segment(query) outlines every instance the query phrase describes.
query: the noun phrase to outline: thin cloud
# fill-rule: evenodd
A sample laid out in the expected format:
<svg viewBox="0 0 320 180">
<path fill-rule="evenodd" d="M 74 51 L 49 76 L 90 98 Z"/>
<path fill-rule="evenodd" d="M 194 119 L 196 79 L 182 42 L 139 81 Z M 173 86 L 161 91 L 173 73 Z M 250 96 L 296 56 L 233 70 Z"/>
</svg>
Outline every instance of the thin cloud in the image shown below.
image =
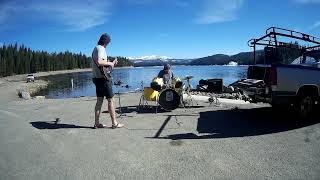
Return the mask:
<svg viewBox="0 0 320 180">
<path fill-rule="evenodd" d="M 196 18 L 196 23 L 201 24 L 207 24 L 218 23 L 235 20 L 237 18 L 236 16 L 238 11 L 242 6 L 244 2 L 244 0 L 205 0 L 204 4 L 204 8 L 198 16 L 197 20 Z"/>
<path fill-rule="evenodd" d="M 49 23 L 55 24 L 62 25 L 64 30 L 73 31 L 83 31 L 92 27 L 103 24 L 107 22 L 108 18 L 111 14 L 110 10 L 111 5 L 111 1 L 102 1 L 104 0 L 94 1 L 89 0 L 87 1 L 82 1 L 78 0 L 66 1 L 61 0 L 55 1 L 45 1 L 37 0 L 26 3 L 23 3 L 18 0 L 13 1 L 8 1 L 1 4 L 0 13 L 0 25 L 6 24 L 11 22 L 11 18 L 16 17 L 17 22 L 23 22 L 24 20 L 33 21 L 38 22 L 36 21 L 44 20 Z"/>
<path fill-rule="evenodd" d="M 312 30 L 320 28 L 320 21 L 318 21 L 314 23 L 310 28 L 310 30 Z"/>
</svg>

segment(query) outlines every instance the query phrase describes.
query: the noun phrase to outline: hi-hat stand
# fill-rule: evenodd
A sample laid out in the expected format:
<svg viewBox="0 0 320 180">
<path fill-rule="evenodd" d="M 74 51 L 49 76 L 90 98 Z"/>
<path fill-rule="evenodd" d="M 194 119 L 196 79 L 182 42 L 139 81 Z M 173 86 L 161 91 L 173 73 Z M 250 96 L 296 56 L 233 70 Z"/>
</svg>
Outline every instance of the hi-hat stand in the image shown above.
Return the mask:
<svg viewBox="0 0 320 180">
<path fill-rule="evenodd" d="M 119 114 L 117 118 L 126 117 L 127 117 L 127 115 L 124 111 L 123 113 L 122 107 L 123 108 L 121 104 L 121 94 L 119 89 L 118 88 L 118 93 L 116 93 L 118 96 L 118 103 L 119 105 L 118 110 L 118 114 Z M 123 82 L 120 80 L 117 81 L 113 84 L 118 87 L 124 87 L 128 88 L 130 86 L 126 85 L 123 85 Z"/>
<path fill-rule="evenodd" d="M 186 98 L 186 102 L 189 107 L 190 105 L 193 106 L 194 101 L 198 107 L 198 105 L 199 105 L 197 101 L 192 96 L 191 92 L 192 88 L 190 81 L 193 77 L 194 76 L 187 76 L 182 80 L 186 80 L 187 82 L 187 86 L 185 91 L 187 96 Z"/>
</svg>

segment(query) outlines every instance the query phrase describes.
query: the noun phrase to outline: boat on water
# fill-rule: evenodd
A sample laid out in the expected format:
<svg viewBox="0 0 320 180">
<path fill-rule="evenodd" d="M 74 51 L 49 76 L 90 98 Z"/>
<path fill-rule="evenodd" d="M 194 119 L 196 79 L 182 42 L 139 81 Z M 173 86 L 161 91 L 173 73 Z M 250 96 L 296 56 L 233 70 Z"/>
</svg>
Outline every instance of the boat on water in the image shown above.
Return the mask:
<svg viewBox="0 0 320 180">
<path fill-rule="evenodd" d="M 238 63 L 233 61 L 230 61 L 228 64 L 228 66 L 238 66 Z"/>
</svg>

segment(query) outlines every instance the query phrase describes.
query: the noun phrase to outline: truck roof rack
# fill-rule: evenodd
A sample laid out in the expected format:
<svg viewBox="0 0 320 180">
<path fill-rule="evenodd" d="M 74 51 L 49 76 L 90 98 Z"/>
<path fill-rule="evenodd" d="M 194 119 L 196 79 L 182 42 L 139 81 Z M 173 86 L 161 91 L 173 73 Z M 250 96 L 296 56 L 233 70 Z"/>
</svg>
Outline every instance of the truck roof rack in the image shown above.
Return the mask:
<svg viewBox="0 0 320 180">
<path fill-rule="evenodd" d="M 259 45 L 270 47 L 284 47 L 289 48 L 300 49 L 303 51 L 309 51 L 318 50 L 320 47 L 320 38 L 307 34 L 287 29 L 275 27 L 271 27 L 266 30 L 266 34 L 263 36 L 257 39 L 250 39 L 248 42 L 248 46 L 254 48 L 254 64 L 256 63 L 255 56 L 256 46 Z M 306 46 L 302 46 L 298 44 L 285 42 L 280 41 L 281 36 L 283 39 L 283 37 L 290 38 L 294 40 L 300 40 L 305 42 L 308 43 L 308 47 Z"/>
<path fill-rule="evenodd" d="M 320 45 L 320 38 L 307 34 L 300 32 L 295 31 L 282 28 L 275 27 L 271 27 L 266 30 L 266 34 L 263 36 L 257 39 L 252 39 L 248 41 L 248 44 L 251 48 L 255 45 L 262 45 L 280 47 L 290 44 L 291 43 L 282 42 L 277 39 L 280 37 L 285 37 L 312 43 L 312 46 L 308 47 L 309 49 L 319 47 Z"/>
</svg>

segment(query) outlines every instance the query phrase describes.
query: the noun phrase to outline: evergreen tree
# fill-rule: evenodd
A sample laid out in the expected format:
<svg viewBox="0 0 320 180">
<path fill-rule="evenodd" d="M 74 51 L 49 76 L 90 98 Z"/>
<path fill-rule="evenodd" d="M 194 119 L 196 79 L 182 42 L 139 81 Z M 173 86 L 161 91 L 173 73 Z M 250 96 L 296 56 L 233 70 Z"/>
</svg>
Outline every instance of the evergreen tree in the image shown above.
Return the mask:
<svg viewBox="0 0 320 180">
<path fill-rule="evenodd" d="M 14 45 L 3 45 L 0 49 L 0 77 L 16 74 L 34 73 L 44 71 L 51 71 L 71 69 L 80 68 L 90 68 L 92 59 L 81 53 L 78 54 L 69 52 L 69 51 L 57 53 L 50 53 L 43 51 L 34 51 L 27 47 L 23 45 L 19 46 L 16 42 Z M 131 66 L 133 65 L 129 60 L 124 57 L 118 57 L 118 66 Z M 114 60 L 114 57 L 108 57 L 113 60 Z"/>
</svg>

